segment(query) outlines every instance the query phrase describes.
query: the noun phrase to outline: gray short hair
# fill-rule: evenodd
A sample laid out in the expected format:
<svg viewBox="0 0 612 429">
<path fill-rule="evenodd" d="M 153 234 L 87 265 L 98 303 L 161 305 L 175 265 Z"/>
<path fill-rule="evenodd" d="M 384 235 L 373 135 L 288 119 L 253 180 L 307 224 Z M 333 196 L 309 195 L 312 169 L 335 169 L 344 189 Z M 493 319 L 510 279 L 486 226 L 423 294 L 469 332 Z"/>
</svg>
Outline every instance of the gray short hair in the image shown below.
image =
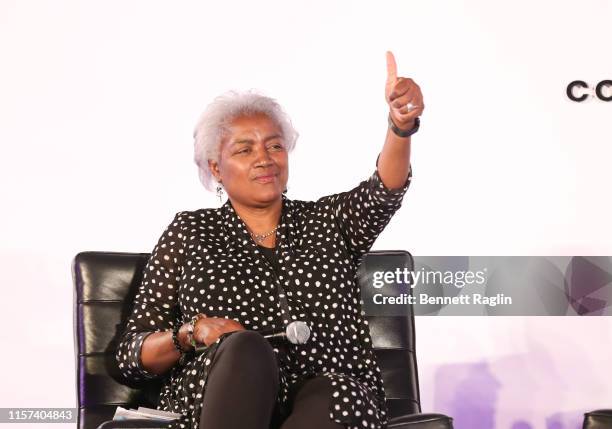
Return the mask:
<svg viewBox="0 0 612 429">
<path fill-rule="evenodd" d="M 197 165 L 200 180 L 208 190 L 213 191 L 216 183 L 208 164 L 209 159 L 218 161 L 221 143 L 228 124 L 237 117 L 258 114 L 265 114 L 278 125 L 282 132 L 285 148 L 289 153 L 294 147 L 299 134 L 294 128 L 289 117 L 275 99 L 263 95 L 253 90 L 242 92 L 231 90 L 217 97 L 208 105 L 198 121 L 194 130 L 194 160 Z"/>
</svg>

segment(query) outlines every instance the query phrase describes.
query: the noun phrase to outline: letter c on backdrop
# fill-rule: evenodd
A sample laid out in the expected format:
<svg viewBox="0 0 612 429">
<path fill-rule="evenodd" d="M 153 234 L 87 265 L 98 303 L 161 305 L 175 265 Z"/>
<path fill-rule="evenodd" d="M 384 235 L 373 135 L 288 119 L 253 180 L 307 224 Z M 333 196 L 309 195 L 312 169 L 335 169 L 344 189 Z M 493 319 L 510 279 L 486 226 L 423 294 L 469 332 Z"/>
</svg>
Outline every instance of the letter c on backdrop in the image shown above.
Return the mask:
<svg viewBox="0 0 612 429">
<path fill-rule="evenodd" d="M 577 87 L 584 88 L 588 88 L 588 84 L 586 82 L 579 80 L 575 80 L 570 83 L 567 87 L 566 92 L 568 98 L 573 101 L 578 102 L 582 102 L 588 98 L 588 94 L 585 92 L 579 96 L 574 95 L 574 88 Z"/>
</svg>

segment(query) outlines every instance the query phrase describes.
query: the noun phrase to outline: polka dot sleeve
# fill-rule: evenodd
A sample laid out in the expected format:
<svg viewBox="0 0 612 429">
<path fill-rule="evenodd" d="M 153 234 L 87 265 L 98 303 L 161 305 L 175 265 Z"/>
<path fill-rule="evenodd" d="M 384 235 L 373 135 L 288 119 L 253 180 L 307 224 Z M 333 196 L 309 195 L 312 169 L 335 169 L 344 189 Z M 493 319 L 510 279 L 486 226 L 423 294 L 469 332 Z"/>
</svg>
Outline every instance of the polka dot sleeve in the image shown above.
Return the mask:
<svg viewBox="0 0 612 429">
<path fill-rule="evenodd" d="M 394 213 L 400 208 L 403 198 L 411 182 L 412 174 L 411 166 L 406 181 L 402 187 L 395 189 L 390 189 L 385 186 L 376 169 L 371 176 L 350 191 L 324 197 L 318 201 L 329 200 L 335 222 L 343 237 L 349 251 L 352 255 L 356 265 L 360 263 L 362 257 L 372 246 L 378 236 L 389 222 Z"/>
<path fill-rule="evenodd" d="M 174 325 L 177 306 L 178 287 L 183 271 L 186 235 L 182 231 L 185 221 L 185 212 L 178 212 L 171 223 L 165 229 L 153 250 L 144 270 L 142 282 L 134 300 L 134 305 L 118 347 L 116 354 L 119 369 L 125 378 L 134 381 L 156 378 L 159 376 L 144 369 L 140 357 L 141 345 L 150 333 L 172 329 Z"/>
</svg>

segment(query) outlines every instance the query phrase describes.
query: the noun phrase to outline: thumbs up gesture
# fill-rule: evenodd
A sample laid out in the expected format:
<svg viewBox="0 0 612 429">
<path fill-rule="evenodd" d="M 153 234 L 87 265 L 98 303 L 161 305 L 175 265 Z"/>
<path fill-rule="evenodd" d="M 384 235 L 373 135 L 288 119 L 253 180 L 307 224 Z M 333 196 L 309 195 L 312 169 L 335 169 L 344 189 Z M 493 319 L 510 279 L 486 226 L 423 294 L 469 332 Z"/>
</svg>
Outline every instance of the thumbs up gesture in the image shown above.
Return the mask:
<svg viewBox="0 0 612 429">
<path fill-rule="evenodd" d="M 412 79 L 403 77 L 398 77 L 397 72 L 397 65 L 393 53 L 388 50 L 386 54 L 387 68 L 387 78 L 385 88 L 385 98 L 390 107 L 390 112 L 391 118 L 397 127 L 404 130 L 412 129 L 415 118 L 421 115 L 424 109 L 423 97 L 420 88 Z"/>
</svg>

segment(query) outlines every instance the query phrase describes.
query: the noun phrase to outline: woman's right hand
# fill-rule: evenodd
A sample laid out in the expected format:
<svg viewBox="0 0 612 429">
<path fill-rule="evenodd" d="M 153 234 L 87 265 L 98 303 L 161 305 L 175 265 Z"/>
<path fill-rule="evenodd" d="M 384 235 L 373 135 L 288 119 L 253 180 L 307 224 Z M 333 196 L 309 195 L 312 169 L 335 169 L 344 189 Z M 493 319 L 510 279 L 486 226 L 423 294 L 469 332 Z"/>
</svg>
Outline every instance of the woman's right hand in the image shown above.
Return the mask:
<svg viewBox="0 0 612 429">
<path fill-rule="evenodd" d="M 238 322 L 232 319 L 216 317 L 201 317 L 196 323 L 194 327 L 193 339 L 198 343 L 208 346 L 215 342 L 223 333 L 244 330 L 246 329 Z"/>
</svg>

